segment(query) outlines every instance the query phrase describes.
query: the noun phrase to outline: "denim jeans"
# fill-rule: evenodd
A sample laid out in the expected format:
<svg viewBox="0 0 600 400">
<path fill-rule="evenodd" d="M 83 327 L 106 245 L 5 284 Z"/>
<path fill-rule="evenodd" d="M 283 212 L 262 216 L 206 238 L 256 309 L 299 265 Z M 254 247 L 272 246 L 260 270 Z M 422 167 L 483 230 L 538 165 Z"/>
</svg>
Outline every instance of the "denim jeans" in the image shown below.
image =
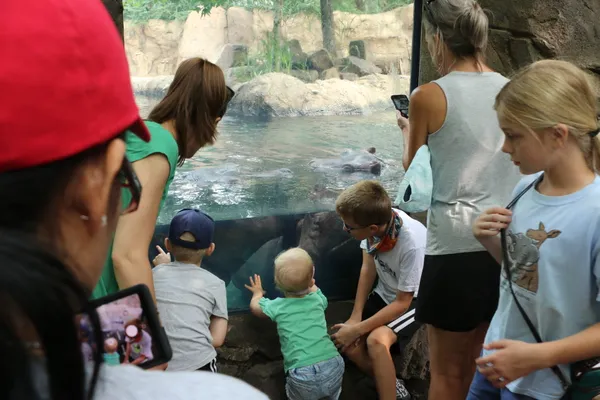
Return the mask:
<svg viewBox="0 0 600 400">
<path fill-rule="evenodd" d="M 286 393 L 289 400 L 315 400 L 326 399 L 337 400 L 341 394 L 344 371 L 344 362 L 342 356 L 336 356 L 334 358 L 311 365 L 289 370 L 286 381 Z"/>
<path fill-rule="evenodd" d="M 490 381 L 477 371 L 471 384 L 467 398 L 467 400 L 535 400 L 534 398 L 524 395 L 512 393 L 507 388 L 499 389 L 494 387 Z"/>
</svg>

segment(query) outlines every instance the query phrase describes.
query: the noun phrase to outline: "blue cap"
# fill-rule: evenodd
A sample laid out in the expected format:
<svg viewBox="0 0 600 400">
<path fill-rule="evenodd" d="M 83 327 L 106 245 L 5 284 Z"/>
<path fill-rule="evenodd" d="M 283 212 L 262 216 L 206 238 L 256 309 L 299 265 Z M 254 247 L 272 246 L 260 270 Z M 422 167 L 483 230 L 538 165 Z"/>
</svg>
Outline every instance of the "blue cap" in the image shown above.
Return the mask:
<svg viewBox="0 0 600 400">
<path fill-rule="evenodd" d="M 169 241 L 175 245 L 186 248 L 199 250 L 209 248 L 213 242 L 214 232 L 214 221 L 209 215 L 198 209 L 184 209 L 179 211 L 171 221 L 169 232 Z M 179 239 L 186 232 L 191 233 L 195 238 L 194 242 Z"/>
</svg>

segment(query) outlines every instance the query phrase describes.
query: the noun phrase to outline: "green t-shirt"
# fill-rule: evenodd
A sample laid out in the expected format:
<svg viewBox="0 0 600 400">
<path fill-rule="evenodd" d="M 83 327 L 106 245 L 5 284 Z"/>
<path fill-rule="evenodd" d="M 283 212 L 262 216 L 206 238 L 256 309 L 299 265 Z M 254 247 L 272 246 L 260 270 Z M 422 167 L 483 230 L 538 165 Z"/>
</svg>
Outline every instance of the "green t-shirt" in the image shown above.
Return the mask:
<svg viewBox="0 0 600 400">
<path fill-rule="evenodd" d="M 150 142 L 145 142 L 131 132 L 127 132 L 125 137 L 126 145 L 126 155 L 129 161 L 133 163 L 154 154 L 164 154 L 167 158 L 170 165 L 170 172 L 164 189 L 159 208 L 159 213 L 163 205 L 176 170 L 178 155 L 178 145 L 171 133 L 155 122 L 145 121 L 146 125 L 150 132 L 151 136 Z M 112 260 L 112 242 L 111 244 L 101 277 L 92 294 L 93 299 L 101 297 L 118 291 L 119 289 L 114 272 Z M 128 188 L 123 188 L 121 192 L 123 208 L 130 203 L 131 197 L 131 193 Z"/>
<path fill-rule="evenodd" d="M 320 289 L 301 298 L 279 298 L 272 300 L 264 298 L 260 299 L 259 304 L 264 314 L 276 323 L 283 355 L 285 372 L 291 369 L 307 366 L 331 359 L 339 355 L 338 351 L 328 335 L 324 311 L 329 303 Z"/>
</svg>

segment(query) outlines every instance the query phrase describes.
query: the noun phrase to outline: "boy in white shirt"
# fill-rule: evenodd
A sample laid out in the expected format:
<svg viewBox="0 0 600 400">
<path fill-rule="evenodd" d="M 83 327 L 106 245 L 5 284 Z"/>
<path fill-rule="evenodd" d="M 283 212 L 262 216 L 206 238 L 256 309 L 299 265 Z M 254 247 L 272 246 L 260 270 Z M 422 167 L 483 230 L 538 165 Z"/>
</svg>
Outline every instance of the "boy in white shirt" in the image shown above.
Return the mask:
<svg viewBox="0 0 600 400">
<path fill-rule="evenodd" d="M 361 181 L 342 192 L 336 202 L 336 211 L 343 221 L 345 231 L 360 241 L 363 252 L 363 262 L 352 314 L 346 323 L 334 326 L 338 331 L 331 336 L 348 358 L 366 373 L 374 377 L 379 398 L 383 400 L 396 399 L 409 400 L 410 396 L 402 381 L 396 377 L 391 352 L 402 351 L 420 325 L 414 318 L 416 300 L 424 259 L 426 236 L 426 227 L 400 210 L 392 208 L 391 200 L 383 187 L 377 181 Z M 375 289 L 371 292 L 376 278 L 380 278 Z"/>
</svg>

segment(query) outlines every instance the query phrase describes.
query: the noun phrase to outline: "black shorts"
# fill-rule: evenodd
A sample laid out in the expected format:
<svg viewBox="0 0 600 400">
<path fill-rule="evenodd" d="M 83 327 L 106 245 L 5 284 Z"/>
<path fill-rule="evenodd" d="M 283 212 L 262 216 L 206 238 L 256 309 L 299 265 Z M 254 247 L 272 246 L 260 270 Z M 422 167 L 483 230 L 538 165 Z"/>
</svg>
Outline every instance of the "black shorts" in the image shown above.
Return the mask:
<svg viewBox="0 0 600 400">
<path fill-rule="evenodd" d="M 396 343 L 389 349 L 394 352 L 402 351 L 410 341 L 412 337 L 421 325 L 421 324 L 414 319 L 415 311 L 416 299 L 413 299 L 407 311 L 398 318 L 386 324 L 389 328 L 393 330 L 397 337 Z M 381 298 L 379 294 L 372 292 L 369 296 L 366 302 L 363 310 L 362 319 L 365 320 L 374 315 L 388 304 Z"/>
<path fill-rule="evenodd" d="M 217 361 L 216 356 L 215 358 L 205 365 L 197 369 L 197 371 L 206 371 L 216 373 L 218 372 L 217 363 Z"/>
<path fill-rule="evenodd" d="M 425 324 L 429 324 L 439 329 L 456 332 L 468 332 L 482 324 L 490 322 L 498 306 L 500 277 L 500 266 L 492 256 L 486 251 L 443 255 L 426 255 L 419 288 L 416 319 Z"/>
</svg>

